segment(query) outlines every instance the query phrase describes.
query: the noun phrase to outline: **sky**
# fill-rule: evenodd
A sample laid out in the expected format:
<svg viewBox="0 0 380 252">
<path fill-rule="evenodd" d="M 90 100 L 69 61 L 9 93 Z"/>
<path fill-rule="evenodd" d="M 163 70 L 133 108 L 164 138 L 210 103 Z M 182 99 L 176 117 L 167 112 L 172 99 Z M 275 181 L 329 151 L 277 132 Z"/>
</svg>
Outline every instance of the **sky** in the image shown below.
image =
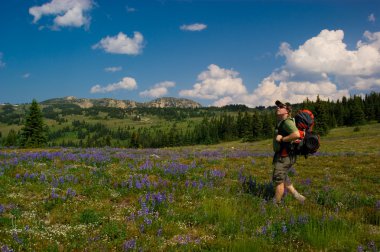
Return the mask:
<svg viewBox="0 0 380 252">
<path fill-rule="evenodd" d="M 373 91 L 380 92 L 380 0 L 207 0 L 4 0 L 0 0 L 0 103 L 30 103 L 34 98 L 38 101 L 69 96 L 80 98 L 108 98 L 146 102 L 161 97 L 191 98 L 205 106 L 223 106 L 229 104 L 244 104 L 250 107 L 274 105 L 275 100 L 296 103 L 317 98 L 335 100 L 354 95 L 363 95 Z"/>
</svg>

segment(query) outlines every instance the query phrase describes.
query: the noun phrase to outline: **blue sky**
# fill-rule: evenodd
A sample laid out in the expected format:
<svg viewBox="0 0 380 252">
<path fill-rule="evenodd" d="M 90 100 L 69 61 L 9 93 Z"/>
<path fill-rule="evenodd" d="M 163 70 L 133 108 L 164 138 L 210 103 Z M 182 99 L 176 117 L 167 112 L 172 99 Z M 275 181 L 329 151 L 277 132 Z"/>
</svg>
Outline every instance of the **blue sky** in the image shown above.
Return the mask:
<svg viewBox="0 0 380 252">
<path fill-rule="evenodd" d="M 21 103 L 29 102 L 34 98 L 40 101 L 52 98 L 71 96 L 82 98 L 112 98 L 125 100 L 148 101 L 160 97 L 173 97 L 194 99 L 205 106 L 242 103 L 249 106 L 270 105 L 277 99 L 292 102 L 300 102 L 307 97 L 313 101 L 318 96 L 335 100 L 346 96 L 380 90 L 380 0 L 320 0 L 234 1 L 168 0 L 152 1 L 132 0 L 125 1 L 85 0 L 1 0 L 0 8 L 0 102 Z"/>
</svg>

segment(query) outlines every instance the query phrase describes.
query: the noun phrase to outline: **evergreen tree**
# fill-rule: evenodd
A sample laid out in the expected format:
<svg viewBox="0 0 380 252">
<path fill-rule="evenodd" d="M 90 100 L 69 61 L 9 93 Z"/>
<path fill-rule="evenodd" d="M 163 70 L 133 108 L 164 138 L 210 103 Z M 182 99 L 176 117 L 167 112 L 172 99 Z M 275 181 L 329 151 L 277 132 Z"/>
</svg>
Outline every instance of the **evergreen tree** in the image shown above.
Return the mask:
<svg viewBox="0 0 380 252">
<path fill-rule="evenodd" d="M 43 115 L 37 102 L 34 98 L 33 100 L 28 113 L 26 117 L 24 126 L 22 129 L 20 142 L 20 146 L 25 147 L 41 147 L 46 144 L 47 140 L 45 133 L 46 129 L 43 122 Z"/>
<path fill-rule="evenodd" d="M 275 118 L 273 113 L 267 113 L 263 114 L 263 126 L 262 133 L 263 137 L 268 138 L 274 137 L 273 136 L 274 129 L 275 123 Z"/>
<path fill-rule="evenodd" d="M 360 125 L 364 123 L 365 121 L 365 115 L 363 109 L 362 103 L 362 99 L 358 96 L 354 96 L 352 100 L 352 106 L 350 109 L 351 113 L 352 125 Z"/>
<path fill-rule="evenodd" d="M 4 146 L 16 146 L 17 144 L 18 136 L 15 130 L 13 129 L 11 129 L 8 134 L 4 141 Z"/>
<path fill-rule="evenodd" d="M 256 111 L 252 116 L 252 123 L 251 127 L 252 133 L 252 140 L 258 140 L 262 137 L 263 133 L 263 121 L 262 116 L 260 116 Z"/>
<path fill-rule="evenodd" d="M 329 126 L 329 120 L 328 116 L 327 103 L 323 101 L 320 100 L 319 96 L 317 96 L 317 100 L 315 104 L 315 118 L 316 118 L 315 122 L 315 126 L 316 130 L 319 134 L 323 136 L 328 134 L 329 129 L 328 124 Z"/>
</svg>

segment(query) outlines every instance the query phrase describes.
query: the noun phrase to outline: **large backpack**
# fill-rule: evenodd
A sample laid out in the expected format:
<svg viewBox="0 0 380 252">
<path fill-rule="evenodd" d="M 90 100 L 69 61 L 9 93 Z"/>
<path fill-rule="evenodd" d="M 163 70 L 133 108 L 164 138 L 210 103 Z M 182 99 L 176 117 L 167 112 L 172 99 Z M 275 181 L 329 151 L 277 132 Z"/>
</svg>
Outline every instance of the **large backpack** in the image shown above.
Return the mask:
<svg viewBox="0 0 380 252">
<path fill-rule="evenodd" d="M 320 140 L 319 135 L 312 131 L 315 123 L 313 113 L 309 110 L 304 109 L 299 111 L 294 117 L 296 126 L 300 133 L 300 139 L 293 142 L 293 149 L 296 155 L 304 155 L 305 159 L 309 154 L 312 154 L 316 152 L 320 146 Z"/>
</svg>

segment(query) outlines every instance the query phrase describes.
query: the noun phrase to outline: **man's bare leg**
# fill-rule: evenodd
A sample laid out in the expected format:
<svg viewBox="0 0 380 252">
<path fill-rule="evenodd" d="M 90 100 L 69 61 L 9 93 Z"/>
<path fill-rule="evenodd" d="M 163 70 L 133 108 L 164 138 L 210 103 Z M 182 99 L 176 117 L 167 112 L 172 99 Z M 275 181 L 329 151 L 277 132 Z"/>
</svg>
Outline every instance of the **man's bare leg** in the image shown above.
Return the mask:
<svg viewBox="0 0 380 252">
<path fill-rule="evenodd" d="M 288 191 L 289 189 L 289 191 L 298 201 L 303 202 L 304 202 L 306 198 L 302 195 L 294 188 L 293 184 L 287 184 L 285 185 L 287 189 Z"/>
<path fill-rule="evenodd" d="M 275 203 L 279 203 L 281 200 L 283 196 L 285 188 L 285 184 L 283 183 L 281 183 L 276 186 L 275 195 Z"/>
</svg>

